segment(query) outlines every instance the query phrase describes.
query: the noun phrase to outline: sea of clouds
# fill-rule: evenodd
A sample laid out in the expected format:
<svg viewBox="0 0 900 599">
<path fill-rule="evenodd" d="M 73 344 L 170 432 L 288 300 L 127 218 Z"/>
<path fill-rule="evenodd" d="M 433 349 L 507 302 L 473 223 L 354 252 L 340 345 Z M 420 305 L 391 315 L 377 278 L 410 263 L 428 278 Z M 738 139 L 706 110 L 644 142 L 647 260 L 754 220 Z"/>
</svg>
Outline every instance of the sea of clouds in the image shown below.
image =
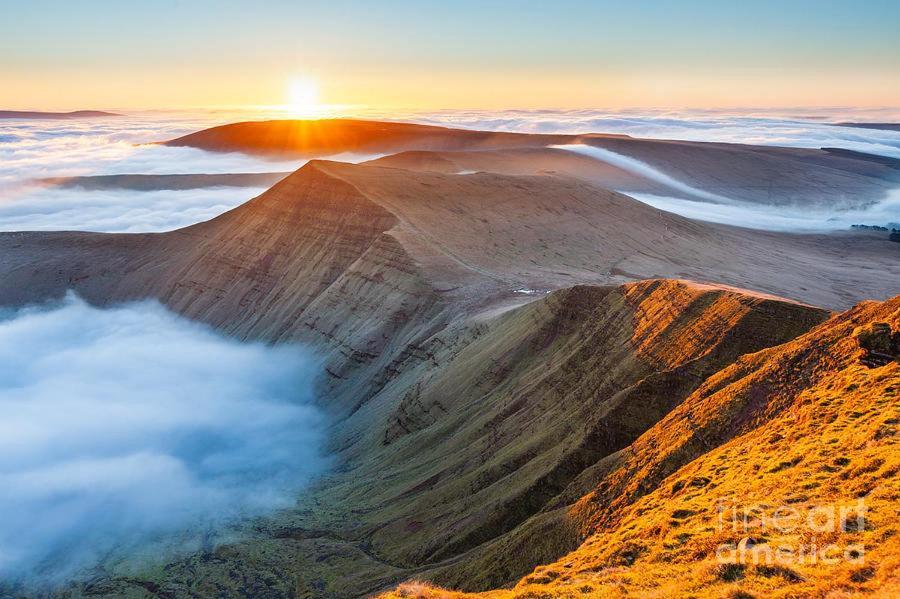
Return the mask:
<svg viewBox="0 0 900 599">
<path fill-rule="evenodd" d="M 698 220 L 772 231 L 807 233 L 826 233 L 834 231 L 849 231 L 853 225 L 870 225 L 900 228 L 900 188 L 891 191 L 886 198 L 868 208 L 833 211 L 813 211 L 808 208 L 787 206 L 769 207 L 760 210 L 760 205 L 740 202 L 714 203 L 642 193 L 628 192 L 629 196 L 659 209 Z"/>
<path fill-rule="evenodd" d="M 56 187 L 46 187 L 5 203 L 0 200 L 0 231 L 45 231 L 74 230 L 119 233 L 160 232 L 169 231 L 214 218 L 263 192 L 266 188 L 240 187 L 213 187 L 184 190 L 161 190 L 139 191 L 124 189 L 85 190 Z"/>
<path fill-rule="evenodd" d="M 0 313 L 0 532 L 0 577 L 8 581 L 18 579 L 56 582 L 127 555 L 161 556 L 206 545 L 237 519 L 262 515 L 292 504 L 300 490 L 328 464 L 321 452 L 325 420 L 313 403 L 313 383 L 318 367 L 313 357 L 298 346 L 242 343 L 223 337 L 202 325 L 181 319 L 154 302 L 129 303 L 101 311 L 70 295 L 59 303 Z"/>
<path fill-rule="evenodd" d="M 792 111 L 755 111 L 750 113 L 737 111 L 703 110 L 668 111 L 662 110 L 620 111 L 578 110 L 450 111 L 426 114 L 413 114 L 405 118 L 418 122 L 476 129 L 533 133 L 604 133 L 625 134 L 633 137 L 785 146 L 810 148 L 837 147 L 868 153 L 900 158 L 900 132 L 833 125 L 840 122 L 900 122 L 900 109 L 875 109 L 869 110 L 842 108 L 809 110 L 799 108 Z"/>
<path fill-rule="evenodd" d="M 855 209 L 812 209 L 807 206 L 767 206 L 735 200 L 694 188 L 669 176 L 650 165 L 630 157 L 608 150 L 586 145 L 574 144 L 555 147 L 593 157 L 697 199 L 690 199 L 624 191 L 631 197 L 659 209 L 698 220 L 775 231 L 812 233 L 851 229 L 852 225 L 865 224 L 889 227 L 897 227 L 900 220 L 900 188 L 890 191 L 887 196 L 867 207 Z"/>
<path fill-rule="evenodd" d="M 153 143 L 170 139 L 211 126 L 248 119 L 247 114 L 208 112 L 189 113 L 173 112 L 150 112 L 116 117 L 57 121 L 39 120 L 0 120 L 0 231 L 33 230 L 78 230 L 112 232 L 146 232 L 171 230 L 209 219 L 248 200 L 262 192 L 263 188 L 230 187 L 178 190 L 142 191 L 111 189 L 93 190 L 62 188 L 36 184 L 38 179 L 87 175 L 225 173 L 291 171 L 302 165 L 304 161 L 270 160 L 237 153 L 214 153 L 192 148 L 163 146 Z"/>
<path fill-rule="evenodd" d="M 451 111 L 408 117 L 417 122 L 475 129 L 536 133 L 578 133 L 591 132 L 625 134 L 632 137 L 814 148 L 833 147 L 900 159 L 900 131 L 883 130 L 834 125 L 843 122 L 900 122 L 900 110 L 832 108 L 765 111 L 749 113 L 715 110 L 672 111 L 656 110 L 629 111 L 559 110 L 504 111 L 496 112 L 472 111 Z M 900 188 L 865 210 L 855 210 L 823 207 L 817 210 L 759 205 L 737 201 L 696 189 L 651 166 L 625 155 L 594 147 L 573 145 L 562 148 L 585 154 L 652 180 L 703 201 L 625 192 L 634 198 L 660 209 L 698 220 L 766 230 L 807 233 L 846 230 L 853 224 L 892 226 L 900 221 Z"/>
<path fill-rule="evenodd" d="M 269 118 L 284 118 L 284 114 L 235 111 L 148 111 L 117 117 L 60 121 L 32 120 L 0 120 L 0 231 L 31 230 L 80 230 L 114 232 L 167 231 L 211 218 L 260 194 L 263 188 L 231 187 L 146 191 L 112 189 L 90 190 L 33 185 L 36 179 L 79 175 L 268 172 L 292 171 L 303 165 L 303 160 L 274 160 L 237 153 L 214 153 L 192 148 L 162 146 L 153 143 L 224 123 Z M 663 111 L 533 110 L 503 111 L 375 112 L 349 107 L 335 115 L 387 119 L 487 130 L 572 133 L 593 132 L 621 133 L 641 137 L 808 147 L 838 147 L 900 159 L 900 132 L 832 125 L 842 121 L 899 122 L 900 112 L 893 110 L 832 109 L 780 111 Z M 707 210 L 702 202 L 689 203 L 672 198 L 649 198 L 652 205 L 690 217 L 765 229 L 792 230 L 827 230 L 841 228 L 848 222 L 878 223 L 883 212 L 888 212 L 888 221 L 899 221 L 895 202 L 889 197 L 871 214 L 849 214 L 834 210 L 809 215 L 773 214 L 769 208 L 747 205 L 740 211 Z M 367 157 L 344 157 L 356 162 Z"/>
</svg>

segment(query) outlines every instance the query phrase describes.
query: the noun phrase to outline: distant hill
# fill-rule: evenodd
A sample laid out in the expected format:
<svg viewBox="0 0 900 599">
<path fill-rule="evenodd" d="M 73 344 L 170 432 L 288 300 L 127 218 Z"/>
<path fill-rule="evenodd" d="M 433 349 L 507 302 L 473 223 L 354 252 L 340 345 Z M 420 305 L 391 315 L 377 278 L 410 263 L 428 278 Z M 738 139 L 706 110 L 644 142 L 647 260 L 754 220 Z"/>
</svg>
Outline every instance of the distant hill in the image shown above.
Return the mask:
<svg viewBox="0 0 900 599">
<path fill-rule="evenodd" d="M 900 131 L 900 123 L 876 123 L 854 122 L 839 122 L 834 125 L 841 126 L 871 129 Z"/>
<path fill-rule="evenodd" d="M 233 123 L 203 130 L 164 142 L 165 145 L 194 147 L 209 151 L 228 152 L 240 151 L 250 154 L 311 157 L 348 152 L 371 153 L 383 153 L 419 149 L 456 150 L 463 149 L 492 149 L 516 147 L 540 147 L 554 144 L 571 143 L 575 136 L 477 131 L 408 123 L 373 121 L 350 119 L 323 119 L 319 120 L 276 120 Z"/>
<path fill-rule="evenodd" d="M 168 190 L 180 190 L 215 187 L 269 187 L 291 173 L 285 172 L 273 172 L 269 173 L 235 173 L 213 174 L 129 174 L 57 177 L 45 178 L 36 180 L 40 183 L 58 187 L 89 190 L 122 189 L 137 191 Z"/>
<path fill-rule="evenodd" d="M 318 157 L 347 153 L 368 154 L 401 154 L 385 158 L 379 165 L 414 170 L 452 173 L 464 171 L 488 171 L 509 174 L 542 174 L 549 170 L 582 178 L 609 189 L 685 197 L 683 190 L 663 185 L 632 168 L 629 172 L 602 160 L 556 150 L 550 146 L 579 144 L 619 154 L 662 172 L 688 186 L 734 200 L 764 204 L 819 207 L 861 208 L 879 200 L 900 184 L 900 170 L 896 159 L 833 150 L 632 138 L 628 136 L 604 134 L 553 135 L 469 130 L 417 124 L 346 119 L 280 120 L 235 123 L 203 130 L 162 143 L 172 146 L 188 146 L 205 150 L 287 158 Z"/>
<path fill-rule="evenodd" d="M 122 114 L 92 110 L 83 110 L 67 112 L 18 111 L 12 110 L 0 110 L 0 119 L 35 119 L 60 120 L 86 118 L 114 117 L 123 116 Z"/>
</svg>

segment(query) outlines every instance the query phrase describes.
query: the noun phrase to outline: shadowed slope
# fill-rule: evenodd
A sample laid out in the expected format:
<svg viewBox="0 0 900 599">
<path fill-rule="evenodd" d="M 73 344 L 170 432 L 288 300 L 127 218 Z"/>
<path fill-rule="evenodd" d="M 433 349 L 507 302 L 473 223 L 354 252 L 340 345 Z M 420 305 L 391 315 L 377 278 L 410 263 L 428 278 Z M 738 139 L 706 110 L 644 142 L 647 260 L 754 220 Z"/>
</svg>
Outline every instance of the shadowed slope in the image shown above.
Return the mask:
<svg viewBox="0 0 900 599">
<path fill-rule="evenodd" d="M 280 182 L 267 193 L 208 222 L 164 234 L 12 233 L 1 236 L 6 257 L 2 303 L 19 304 L 62 295 L 68 287 L 98 304 L 150 296 L 158 298 L 179 313 L 211 323 L 241 337 L 273 338 L 290 311 L 300 310 L 323 291 L 385 231 L 396 222 L 390 214 L 363 198 L 355 189 L 314 169 Z M 292 273 L 290 280 L 282 279 L 286 270 Z"/>
<path fill-rule="evenodd" d="M 221 186 L 242 187 L 270 187 L 291 173 L 276 172 L 274 173 L 237 173 L 215 174 L 170 174 L 166 175 L 140 174 L 101 175 L 43 178 L 35 181 L 40 184 L 68 188 L 89 190 L 124 189 L 139 191 L 162 190 L 181 190 Z"/>
<path fill-rule="evenodd" d="M 576 540 L 569 530 L 558 530 L 544 542 L 519 548 L 507 558 L 486 543 L 524 524 L 591 465 L 622 448 L 655 423 L 707 377 L 742 353 L 788 340 L 824 319 L 824 310 L 672 281 L 647 281 L 618 288 L 576 287 L 561 291 L 454 336 L 439 335 L 419 348 L 429 358 L 408 369 L 338 430 L 338 439 L 347 439 L 347 456 L 355 466 L 351 476 L 332 480 L 321 500 L 336 510 L 355 510 L 355 516 L 337 517 L 331 527 L 347 527 L 345 535 L 361 538 L 388 563 L 412 566 L 458 562 L 440 575 L 444 580 L 461 571 L 468 582 L 507 581 Z M 484 558 L 499 566 L 492 579 L 468 572 L 466 565 Z"/>
<path fill-rule="evenodd" d="M 168 233 L 156 234 L 10 233 L 0 235 L 3 256 L 0 305 L 20 305 L 62 296 L 69 288 L 97 305 L 150 297 L 158 299 L 179 314 L 203 321 L 239 338 L 273 341 L 304 340 L 325 354 L 337 383 L 357 368 L 369 369 L 364 381 L 372 381 L 422 324 L 442 312 L 441 300 L 421 276 L 405 249 L 385 233 L 397 223 L 396 217 L 361 194 L 357 189 L 311 165 L 293 174 L 262 195 L 210 221 Z M 348 402 L 364 401 L 365 391 L 347 386 Z"/>
</svg>

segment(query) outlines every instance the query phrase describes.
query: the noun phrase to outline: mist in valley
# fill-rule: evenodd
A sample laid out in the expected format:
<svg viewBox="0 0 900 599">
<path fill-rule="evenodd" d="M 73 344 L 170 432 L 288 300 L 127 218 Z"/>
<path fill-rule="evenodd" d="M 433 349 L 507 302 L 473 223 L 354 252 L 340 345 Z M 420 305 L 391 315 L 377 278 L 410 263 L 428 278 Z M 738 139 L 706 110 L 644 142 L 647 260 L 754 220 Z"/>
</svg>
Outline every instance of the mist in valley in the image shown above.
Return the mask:
<svg viewBox="0 0 900 599">
<path fill-rule="evenodd" d="M 298 494 L 329 462 L 322 452 L 325 418 L 314 405 L 313 387 L 318 366 L 314 356 L 297 345 L 269 346 L 230 340 L 201 325 L 178 317 L 156 302 L 148 301 L 98 309 L 71 294 L 58 303 L 3 312 L 0 329 L 0 471 L 0 574 L 4 579 L 56 583 L 127 556 L 130 561 L 157 560 L 182 550 L 198 549 L 227 531 L 238 520 L 264 515 L 293 504 Z"/>
</svg>

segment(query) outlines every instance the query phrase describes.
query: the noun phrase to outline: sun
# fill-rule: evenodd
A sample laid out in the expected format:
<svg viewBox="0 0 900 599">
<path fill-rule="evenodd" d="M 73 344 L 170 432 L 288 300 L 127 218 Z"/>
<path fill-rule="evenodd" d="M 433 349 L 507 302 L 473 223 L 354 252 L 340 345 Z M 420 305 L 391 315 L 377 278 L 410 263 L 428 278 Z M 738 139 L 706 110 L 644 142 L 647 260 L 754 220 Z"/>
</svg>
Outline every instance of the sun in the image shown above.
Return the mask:
<svg viewBox="0 0 900 599">
<path fill-rule="evenodd" d="M 318 87 L 315 81 L 311 79 L 303 77 L 290 80 L 287 95 L 288 103 L 286 107 L 290 112 L 300 115 L 314 115 L 320 111 Z"/>
</svg>

